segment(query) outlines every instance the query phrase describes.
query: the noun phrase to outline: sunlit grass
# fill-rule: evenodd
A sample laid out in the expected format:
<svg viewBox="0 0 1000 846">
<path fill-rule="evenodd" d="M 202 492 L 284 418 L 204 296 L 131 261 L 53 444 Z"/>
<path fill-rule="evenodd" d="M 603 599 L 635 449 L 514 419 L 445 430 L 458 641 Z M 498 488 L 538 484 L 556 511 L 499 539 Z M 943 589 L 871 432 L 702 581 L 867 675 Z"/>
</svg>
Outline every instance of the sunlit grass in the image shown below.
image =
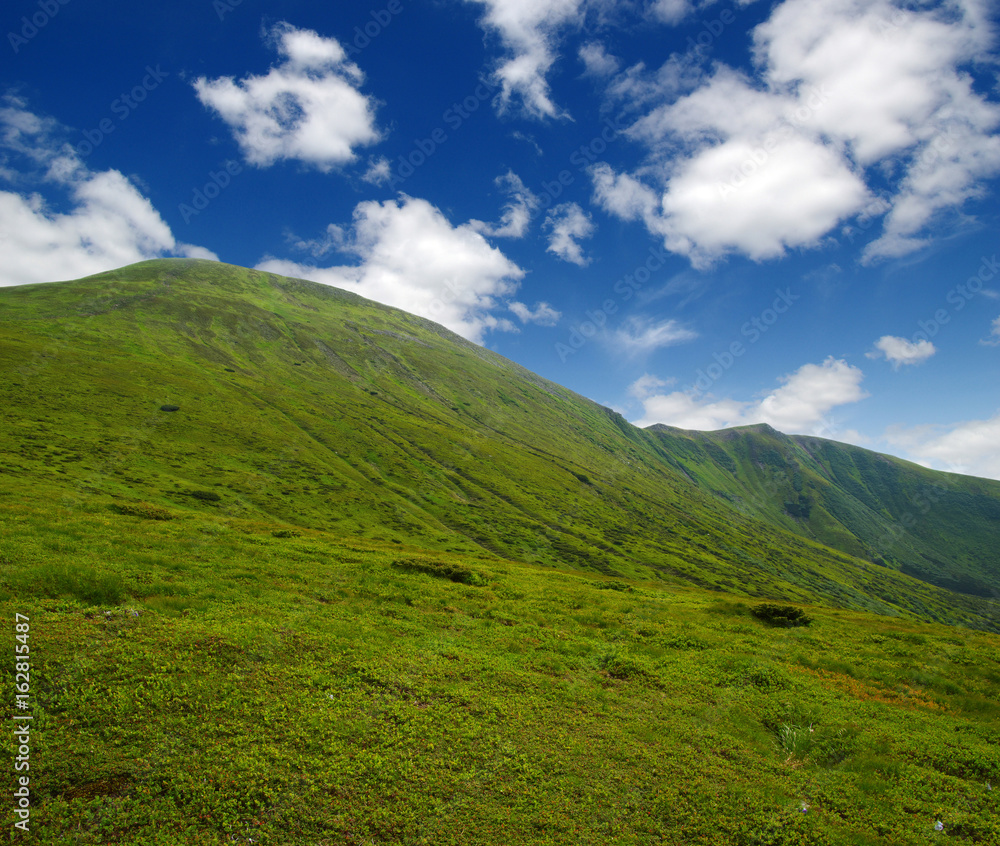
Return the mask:
<svg viewBox="0 0 1000 846">
<path fill-rule="evenodd" d="M 994 784 L 1000 779 L 1000 669 L 995 601 L 954 594 L 897 570 L 955 535 L 957 558 L 986 548 L 993 488 L 959 483 L 892 561 L 874 564 L 847 522 L 862 532 L 885 528 L 856 504 L 869 499 L 896 511 L 927 478 L 858 454 L 816 451 L 814 463 L 769 432 L 716 443 L 635 430 L 614 414 L 417 318 L 320 286 L 203 262 L 152 262 L 69 285 L 0 290 L 0 402 L 0 615 L 31 617 L 32 844 L 276 844 L 853 844 L 1000 843 Z M 986 576 L 963 561 L 949 577 L 977 590 Z M 13 716 L 14 664 L 3 662 L 4 716 Z"/>
<path fill-rule="evenodd" d="M 997 748 L 998 638 L 992 636 L 809 606 L 810 627 L 778 630 L 754 619 L 740 601 L 692 590 L 675 592 L 637 581 L 609 591 L 607 581 L 492 559 L 435 553 L 435 565 L 480 573 L 481 586 L 406 566 L 414 557 L 393 544 L 354 547 L 320 534 L 275 539 L 272 525 L 223 518 L 168 522 L 77 514 L 77 530 L 98 519 L 101 532 L 81 533 L 80 557 L 92 563 L 60 580 L 5 552 L 2 614 L 28 613 L 32 619 L 36 777 L 32 840 L 43 844 L 128 842 L 203 843 L 395 842 L 400 843 L 711 843 L 924 844 L 937 817 L 969 833 L 968 842 L 992 842 L 1000 817 L 987 782 L 1000 776 Z M 29 519 L 23 506 L 3 512 L 4 550 L 43 549 L 61 533 Z M 200 538 L 181 582 L 171 564 L 179 539 Z M 128 547 L 137 550 L 101 567 L 86 552 Z M 89 592 L 106 577 L 126 591 L 121 601 Z M 60 573 L 69 554 L 54 552 L 51 573 Z"/>
</svg>

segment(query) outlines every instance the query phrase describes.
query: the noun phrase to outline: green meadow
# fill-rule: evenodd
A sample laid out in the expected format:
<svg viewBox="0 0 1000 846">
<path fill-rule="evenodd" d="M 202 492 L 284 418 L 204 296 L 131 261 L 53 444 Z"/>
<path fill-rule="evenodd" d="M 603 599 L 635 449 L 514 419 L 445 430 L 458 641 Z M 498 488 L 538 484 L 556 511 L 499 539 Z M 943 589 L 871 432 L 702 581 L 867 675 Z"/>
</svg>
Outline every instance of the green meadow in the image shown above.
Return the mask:
<svg viewBox="0 0 1000 846">
<path fill-rule="evenodd" d="M 169 259 L 72 282 L 0 290 L 0 615 L 4 619 L 3 709 L 9 725 L 16 710 L 15 614 L 30 620 L 30 832 L 15 830 L 13 755 L 2 764 L 4 839 L 35 844 L 737 844 L 741 845 L 1000 843 L 1000 565 L 1000 483 L 938 473 L 831 441 L 793 438 L 759 427 L 708 435 L 632 427 L 618 415 L 430 323 L 330 288 L 208 262 Z"/>
</svg>

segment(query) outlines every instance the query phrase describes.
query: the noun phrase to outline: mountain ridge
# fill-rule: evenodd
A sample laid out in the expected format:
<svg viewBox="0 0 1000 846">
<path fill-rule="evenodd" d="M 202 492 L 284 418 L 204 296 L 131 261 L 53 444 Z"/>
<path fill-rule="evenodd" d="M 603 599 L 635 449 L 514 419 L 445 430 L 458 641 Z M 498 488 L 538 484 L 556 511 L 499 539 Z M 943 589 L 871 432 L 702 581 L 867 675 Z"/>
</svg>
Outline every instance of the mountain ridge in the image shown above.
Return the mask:
<svg viewBox="0 0 1000 846">
<path fill-rule="evenodd" d="M 12 420 L 0 450 L 15 469 L 66 492 L 69 501 L 148 502 L 165 509 L 213 509 L 240 519 L 267 519 L 311 529 L 458 551 L 485 551 L 512 560 L 775 598 L 815 601 L 995 628 L 998 578 L 995 557 L 976 565 L 972 553 L 999 537 L 990 510 L 1000 498 L 1000 483 L 961 481 L 939 507 L 952 515 L 964 494 L 986 506 L 987 521 L 954 565 L 942 558 L 940 520 L 883 550 L 873 545 L 904 517 L 906 496 L 886 508 L 873 498 L 875 460 L 844 445 L 809 459 L 805 440 L 763 426 L 700 434 L 659 426 L 639 430 L 615 412 L 426 320 L 329 286 L 202 260 L 153 260 L 77 281 L 2 289 L 0 299 L 4 370 L 14 373 L 3 398 Z M 67 442 L 57 457 L 26 435 L 34 425 Z M 220 499 L 207 503 L 188 492 L 204 488 Z M 941 479 L 929 470 L 910 487 Z M 845 454 L 869 468 L 850 470 Z"/>
</svg>

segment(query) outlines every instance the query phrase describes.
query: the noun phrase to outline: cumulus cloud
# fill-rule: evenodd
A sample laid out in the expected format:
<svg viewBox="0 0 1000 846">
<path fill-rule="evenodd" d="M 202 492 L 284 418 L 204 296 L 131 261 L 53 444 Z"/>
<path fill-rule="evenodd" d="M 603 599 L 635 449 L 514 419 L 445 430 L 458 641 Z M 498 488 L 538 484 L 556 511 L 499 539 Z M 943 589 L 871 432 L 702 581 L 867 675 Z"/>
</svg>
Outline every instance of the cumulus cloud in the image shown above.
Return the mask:
<svg viewBox="0 0 1000 846">
<path fill-rule="evenodd" d="M 117 170 L 90 171 L 69 144 L 59 139 L 66 131 L 53 119 L 32 114 L 24 101 L 9 96 L 0 110 L 0 145 L 5 163 L 1 176 L 20 191 L 0 191 L 0 286 L 74 279 L 148 259 L 172 255 L 217 259 L 207 248 L 180 243 L 152 204 L 129 179 Z M 64 210 L 57 210 L 41 191 L 57 199 Z"/>
<path fill-rule="evenodd" d="M 536 195 L 526 187 L 521 179 L 511 171 L 507 173 L 496 179 L 496 184 L 508 194 L 509 199 L 502 211 L 500 223 L 496 225 L 477 220 L 469 220 L 469 225 L 477 231 L 490 237 L 504 237 L 521 238 L 526 234 L 533 214 L 540 204 Z"/>
<path fill-rule="evenodd" d="M 595 199 L 610 213 L 641 220 L 671 248 L 702 268 L 733 252 L 758 260 L 780 256 L 789 248 L 814 246 L 862 212 L 882 219 L 882 231 L 864 250 L 865 261 L 904 254 L 922 245 L 940 214 L 977 195 L 983 180 L 1000 172 L 1000 105 L 977 91 L 964 66 L 988 57 L 992 33 L 979 0 L 900 9 L 888 0 L 784 0 L 752 34 L 756 72 L 749 77 L 721 64 L 687 93 L 678 95 L 678 69 L 671 65 L 663 79 L 641 81 L 635 74 L 621 75 L 615 92 L 641 106 L 650 100 L 649 86 L 662 88 L 665 102 L 650 109 L 631 127 L 630 136 L 648 145 L 650 161 L 637 174 L 618 174 L 605 165 L 594 169 Z"/>
<path fill-rule="evenodd" d="M 741 401 L 681 391 L 664 394 L 655 392 L 655 384 L 648 375 L 630 386 L 629 391 L 643 402 L 643 414 L 634 424 L 643 427 L 659 423 L 689 429 L 710 430 L 766 422 L 782 432 L 819 435 L 831 433 L 833 427 L 827 416 L 835 408 L 862 400 L 868 395 L 860 386 L 863 376 L 861 369 L 829 356 L 822 364 L 807 364 L 780 379 L 781 385 L 757 401 Z"/>
<path fill-rule="evenodd" d="M 804 432 L 818 425 L 829 411 L 841 405 L 857 402 L 869 395 L 859 386 L 863 378 L 862 370 L 829 356 L 822 364 L 806 364 L 789 376 L 782 377 L 782 386 L 762 399 L 753 411 L 754 416 L 782 431 L 789 432 Z"/>
<path fill-rule="evenodd" d="M 654 394 L 643 398 L 643 414 L 640 420 L 633 421 L 635 425 L 644 428 L 657 423 L 685 429 L 708 431 L 742 425 L 747 422 L 744 417 L 745 403 L 729 399 L 697 399 L 686 393 L 674 391 L 668 394 Z"/>
<path fill-rule="evenodd" d="M 610 77 L 617 73 L 620 67 L 619 59 L 608 53 L 603 43 L 598 42 L 588 42 L 579 48 L 578 55 L 585 67 L 585 75 L 597 77 Z"/>
<path fill-rule="evenodd" d="M 937 351 L 933 344 L 925 339 L 912 342 L 900 337 L 886 335 L 880 338 L 875 344 L 875 350 L 866 354 L 870 358 L 879 358 L 884 356 L 896 369 L 904 365 L 913 365 L 921 363 L 934 355 Z"/>
<path fill-rule="evenodd" d="M 231 129 L 247 161 L 258 166 L 269 166 L 280 160 L 298 160 L 325 172 L 354 160 L 356 147 L 373 144 L 382 138 L 375 124 L 375 101 L 358 90 L 364 79 L 360 67 L 348 60 L 346 52 L 337 40 L 323 37 L 310 30 L 298 29 L 286 23 L 280 23 L 271 29 L 269 36 L 283 60 L 263 76 L 252 75 L 240 80 L 227 76 L 211 80 L 200 76 L 193 84 L 200 101 L 219 115 Z"/>
<path fill-rule="evenodd" d="M 576 203 L 565 203 L 554 207 L 549 211 L 543 227 L 549 231 L 549 242 L 547 250 L 565 261 L 576 264 L 582 267 L 590 263 L 590 258 L 584 255 L 578 240 L 592 237 L 596 229 L 591 217 Z"/>
<path fill-rule="evenodd" d="M 660 198 L 653 189 L 639 180 L 627 174 L 616 173 L 607 163 L 600 163 L 591 168 L 590 173 L 594 184 L 595 200 L 607 211 L 625 220 L 644 220 L 651 229 L 657 227 Z"/>
<path fill-rule="evenodd" d="M 390 181 L 392 175 L 391 170 L 391 163 L 385 156 L 370 159 L 368 169 L 361 177 L 363 181 L 377 185 L 381 185 Z"/>
<path fill-rule="evenodd" d="M 501 110 L 507 110 L 517 97 L 525 113 L 535 118 L 558 118 L 568 116 L 552 101 L 547 75 L 555 60 L 560 29 L 582 23 L 587 0 L 467 0 L 485 8 L 481 26 L 499 37 L 508 54 L 495 71 L 495 75 L 501 86 L 499 101 Z"/>
<path fill-rule="evenodd" d="M 478 344 L 490 330 L 517 331 L 513 323 L 492 313 L 504 306 L 504 300 L 515 292 L 525 272 L 495 248 L 469 223 L 453 226 L 438 209 L 425 200 L 404 196 L 397 200 L 361 202 L 355 209 L 352 227 L 344 233 L 341 250 L 357 256 L 358 264 L 323 268 L 270 257 L 259 262 L 258 269 L 311 280 L 352 291 L 379 302 L 434 320 Z"/>
<path fill-rule="evenodd" d="M 650 12 L 655 18 L 665 23 L 673 25 L 679 23 L 694 9 L 689 0 L 655 0 L 650 8 Z"/>
<path fill-rule="evenodd" d="M 1000 345 L 1000 317 L 998 317 L 991 323 L 991 332 L 989 338 L 981 341 L 982 344 L 989 346 L 996 346 Z"/>
<path fill-rule="evenodd" d="M 668 380 L 664 380 L 652 374 L 647 373 L 640 377 L 628 387 L 627 392 L 632 396 L 641 400 L 646 398 L 654 394 L 658 388 L 667 387 L 675 383 L 674 379 Z"/>
<path fill-rule="evenodd" d="M 538 302 L 533 310 L 528 308 L 524 303 L 514 301 L 510 304 L 509 309 L 524 323 L 534 323 L 548 327 L 555 326 L 562 314 L 546 302 Z"/>
<path fill-rule="evenodd" d="M 885 434 L 885 441 L 901 449 L 918 462 L 935 469 L 1000 480 L 1000 412 L 987 419 L 966 421 L 944 426 L 890 427 Z"/>
<path fill-rule="evenodd" d="M 611 334 L 611 338 L 616 347 L 631 355 L 647 354 L 657 349 L 697 339 L 697 333 L 689 329 L 673 319 L 655 321 L 645 317 L 631 316 Z"/>
</svg>

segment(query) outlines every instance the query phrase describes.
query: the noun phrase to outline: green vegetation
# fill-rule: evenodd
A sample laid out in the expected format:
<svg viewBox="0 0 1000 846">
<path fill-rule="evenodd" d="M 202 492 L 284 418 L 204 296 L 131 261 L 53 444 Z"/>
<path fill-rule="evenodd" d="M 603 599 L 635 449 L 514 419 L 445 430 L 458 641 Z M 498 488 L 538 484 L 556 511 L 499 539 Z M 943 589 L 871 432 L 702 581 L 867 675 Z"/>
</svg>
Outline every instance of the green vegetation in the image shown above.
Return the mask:
<svg viewBox="0 0 1000 846">
<path fill-rule="evenodd" d="M 656 582 L 634 583 L 631 591 L 603 590 L 603 578 L 463 554 L 439 553 L 430 561 L 483 574 L 481 587 L 394 565 L 421 551 L 304 530 L 299 538 L 274 538 L 272 525 L 192 512 L 169 521 L 147 521 L 87 508 L 61 513 L 59 523 L 24 503 L 8 502 L 4 527 L 2 614 L 29 613 L 33 648 L 33 844 L 226 844 L 352 843 L 723 844 L 926 844 L 940 818 L 953 842 L 998 843 L 1000 809 L 986 782 L 1000 783 L 1000 639 L 992 634 L 813 606 L 809 627 L 775 628 L 755 619 L 750 607 L 694 589 L 665 589 Z M 91 578 L 43 579 L 42 566 L 56 576 L 74 567 Z M 3 704 L 9 716 L 13 678 L 6 674 Z M 91 590 L 104 580 L 118 587 L 107 596 Z"/>
<path fill-rule="evenodd" d="M 953 561 L 990 537 L 997 485 L 924 471 L 877 457 L 822 441 L 814 467 L 798 453 L 809 444 L 768 432 L 690 433 L 637 431 L 617 415 L 418 318 L 322 286 L 207 262 L 150 262 L 72 283 L 0 290 L 0 471 L 0 612 L 10 634 L 15 612 L 31 617 L 31 835 L 19 839 L 38 844 L 678 844 L 928 844 L 936 840 L 1000 845 L 1000 704 L 1000 628 L 991 594 L 958 594 L 909 575 L 899 549 L 923 550 L 923 576 L 993 579 L 997 545 L 976 569 Z M 950 556 L 926 538 L 946 539 L 947 522 L 930 507 L 877 564 L 850 527 L 898 517 L 913 479 L 949 491 L 933 504 L 973 509 Z M 3 716 L 13 716 L 15 675 L 8 659 L 3 670 Z M 0 789 L 11 796 L 14 772 L 7 766 Z"/>
<path fill-rule="evenodd" d="M 751 611 L 754 617 L 773 626 L 786 627 L 803 626 L 808 625 L 813 621 L 801 609 L 793 606 L 784 606 L 768 603 L 764 603 L 754 607 Z"/>
<path fill-rule="evenodd" d="M 819 438 L 785 435 L 764 424 L 702 434 L 655 425 L 652 430 L 689 479 L 730 505 L 777 526 L 875 564 L 954 591 L 985 598 L 1000 598 L 1000 484 L 994 481 L 932 471 L 890 456 Z"/>
</svg>

